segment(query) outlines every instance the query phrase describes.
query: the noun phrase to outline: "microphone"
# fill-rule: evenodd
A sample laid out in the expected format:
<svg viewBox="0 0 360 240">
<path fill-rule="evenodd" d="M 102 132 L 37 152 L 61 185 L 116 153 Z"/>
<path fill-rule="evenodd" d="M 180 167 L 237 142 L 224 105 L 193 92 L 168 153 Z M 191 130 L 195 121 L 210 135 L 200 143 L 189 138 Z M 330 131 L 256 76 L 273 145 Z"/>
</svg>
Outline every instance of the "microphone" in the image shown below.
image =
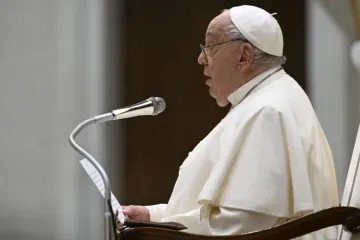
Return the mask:
<svg viewBox="0 0 360 240">
<path fill-rule="evenodd" d="M 131 105 L 127 107 L 114 110 L 113 110 L 109 113 L 104 114 L 94 117 L 95 122 L 102 122 L 114 120 L 130 118 L 140 116 L 153 115 L 153 116 L 157 115 L 161 113 L 165 110 L 166 106 L 165 100 L 160 97 L 151 97 L 147 99 L 138 103 Z"/>
<path fill-rule="evenodd" d="M 70 135 L 69 140 L 70 144 L 74 149 L 91 162 L 91 163 L 99 173 L 104 183 L 104 240 L 110 240 L 112 232 L 115 228 L 112 224 L 111 191 L 111 186 L 110 181 L 105 171 L 92 155 L 85 150 L 76 143 L 74 139 L 79 134 L 81 130 L 90 125 L 95 123 L 128 118 L 139 116 L 152 115 L 157 115 L 164 111 L 166 106 L 165 102 L 162 98 L 158 97 L 151 97 L 136 104 L 134 104 L 124 108 L 114 110 L 108 113 L 107 113 L 93 117 L 84 121 L 77 126 Z"/>
<path fill-rule="evenodd" d="M 161 113 L 165 110 L 166 106 L 165 100 L 159 97 L 151 97 L 143 101 L 125 108 L 115 110 L 111 111 L 114 116 L 114 120 L 121 119 L 129 118 L 138 116 L 151 115 L 157 115 Z"/>
</svg>

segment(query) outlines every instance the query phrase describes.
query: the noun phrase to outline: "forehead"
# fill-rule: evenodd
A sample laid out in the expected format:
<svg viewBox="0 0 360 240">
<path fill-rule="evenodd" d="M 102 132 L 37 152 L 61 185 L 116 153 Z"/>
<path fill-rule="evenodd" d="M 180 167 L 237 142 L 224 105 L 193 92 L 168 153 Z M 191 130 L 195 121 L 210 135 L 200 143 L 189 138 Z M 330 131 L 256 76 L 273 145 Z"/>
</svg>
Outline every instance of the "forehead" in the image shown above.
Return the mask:
<svg viewBox="0 0 360 240">
<path fill-rule="evenodd" d="M 228 23 L 229 23 L 230 17 L 226 13 L 222 13 L 216 17 L 209 23 L 206 33 L 206 38 L 221 38 L 225 36 L 225 32 L 224 30 Z"/>
</svg>

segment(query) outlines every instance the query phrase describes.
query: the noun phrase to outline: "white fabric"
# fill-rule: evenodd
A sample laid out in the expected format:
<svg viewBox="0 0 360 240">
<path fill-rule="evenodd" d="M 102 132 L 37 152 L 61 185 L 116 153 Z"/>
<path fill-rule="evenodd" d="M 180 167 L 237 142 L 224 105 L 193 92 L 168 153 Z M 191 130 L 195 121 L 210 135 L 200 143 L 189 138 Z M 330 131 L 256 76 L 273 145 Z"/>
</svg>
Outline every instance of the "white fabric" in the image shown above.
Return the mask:
<svg viewBox="0 0 360 240">
<path fill-rule="evenodd" d="M 193 150 L 185 160 L 180 168 L 179 175 L 170 199 L 166 207 L 161 208 L 161 221 L 172 221 L 179 222 L 190 228 L 187 230 L 192 233 L 213 234 L 229 231 L 240 224 L 244 224 L 243 229 L 247 229 L 247 216 L 254 219 L 256 214 L 260 214 L 265 219 L 272 217 L 273 221 L 265 220 L 264 224 L 258 225 L 257 230 L 265 229 L 272 226 L 274 222 L 296 218 L 305 214 L 338 205 L 338 198 L 335 172 L 333 160 L 329 146 L 309 100 L 299 85 L 282 69 L 260 84 L 243 100 L 253 84 L 277 69 L 271 69 L 255 78 L 232 94 L 229 99 L 235 106 L 229 113 Z M 232 214 L 244 216 L 238 221 L 229 220 L 226 225 L 212 225 L 213 215 L 205 216 L 207 207 L 219 209 L 220 219 L 231 219 Z M 328 228 L 301 239 L 336 239 L 336 228 Z M 204 222 L 208 222 L 211 229 L 205 227 Z M 223 209 L 232 209 L 230 212 Z"/>
<path fill-rule="evenodd" d="M 271 76 L 279 70 L 281 69 L 282 71 L 282 67 L 277 67 L 270 69 L 261 73 L 246 83 L 241 87 L 228 96 L 229 101 L 232 105 L 234 107 L 240 103 L 246 96 L 248 94 L 249 94 L 251 90 L 255 89 L 256 86 L 267 78 Z"/>
<path fill-rule="evenodd" d="M 254 6 L 244 5 L 230 8 L 230 16 L 233 23 L 237 28 L 246 38 L 250 42 L 258 48 L 263 51 L 269 54 L 276 56 L 283 56 L 283 36 L 281 28 L 277 21 L 271 14 L 260 8 Z"/>
<path fill-rule="evenodd" d="M 203 214 L 207 217 L 204 217 L 203 225 L 206 230 L 206 233 L 210 235 L 222 235 L 226 236 L 233 235 L 238 235 L 244 233 L 257 231 L 259 229 L 270 228 L 278 223 L 279 223 L 279 219 L 275 217 L 261 214 L 253 212 L 244 211 L 240 211 L 236 209 L 226 208 L 214 208 L 206 205 L 205 209 L 208 210 Z"/>
<path fill-rule="evenodd" d="M 155 222 L 160 222 L 165 210 L 167 205 L 165 204 L 156 204 L 158 205 L 146 206 L 148 208 L 150 216 L 150 221 Z"/>
<path fill-rule="evenodd" d="M 180 222 L 184 224 L 188 227 L 187 232 L 205 235 L 221 235 L 225 236 L 234 235 L 238 235 L 243 233 L 257 231 L 255 230 L 269 228 L 285 221 L 284 219 L 280 219 L 275 217 L 252 212 L 228 208 L 216 208 L 208 205 L 205 205 L 185 214 L 171 216 L 166 219 L 166 221 Z M 151 216 L 151 221 L 156 221 L 157 219 L 152 216 L 159 216 L 166 209 L 162 208 L 167 204 L 158 204 L 160 205 L 147 206 Z"/>
</svg>

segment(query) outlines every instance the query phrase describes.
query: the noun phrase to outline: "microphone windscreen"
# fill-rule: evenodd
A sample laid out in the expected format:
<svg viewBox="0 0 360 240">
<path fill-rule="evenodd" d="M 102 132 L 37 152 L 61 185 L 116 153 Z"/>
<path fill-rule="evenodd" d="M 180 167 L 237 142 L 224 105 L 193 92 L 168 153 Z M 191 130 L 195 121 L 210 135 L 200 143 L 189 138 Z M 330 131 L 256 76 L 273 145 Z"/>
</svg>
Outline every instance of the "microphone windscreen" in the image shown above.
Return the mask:
<svg viewBox="0 0 360 240">
<path fill-rule="evenodd" d="M 163 98 L 159 97 L 154 97 L 155 101 L 154 102 L 154 115 L 160 114 L 161 113 L 165 110 L 166 106 L 166 104 Z"/>
</svg>

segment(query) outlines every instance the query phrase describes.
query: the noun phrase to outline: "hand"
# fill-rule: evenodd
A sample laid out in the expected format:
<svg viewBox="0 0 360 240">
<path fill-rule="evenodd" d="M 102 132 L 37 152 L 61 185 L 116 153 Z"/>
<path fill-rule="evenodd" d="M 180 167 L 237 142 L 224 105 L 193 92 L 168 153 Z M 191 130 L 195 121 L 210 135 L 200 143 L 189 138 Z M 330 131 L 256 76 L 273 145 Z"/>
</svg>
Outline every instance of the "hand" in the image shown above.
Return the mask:
<svg viewBox="0 0 360 240">
<path fill-rule="evenodd" d="M 123 213 L 128 216 L 128 218 L 136 220 L 146 221 L 150 221 L 150 216 L 149 212 L 147 208 L 143 206 L 137 206 L 131 205 L 129 206 L 123 206 Z"/>
</svg>

